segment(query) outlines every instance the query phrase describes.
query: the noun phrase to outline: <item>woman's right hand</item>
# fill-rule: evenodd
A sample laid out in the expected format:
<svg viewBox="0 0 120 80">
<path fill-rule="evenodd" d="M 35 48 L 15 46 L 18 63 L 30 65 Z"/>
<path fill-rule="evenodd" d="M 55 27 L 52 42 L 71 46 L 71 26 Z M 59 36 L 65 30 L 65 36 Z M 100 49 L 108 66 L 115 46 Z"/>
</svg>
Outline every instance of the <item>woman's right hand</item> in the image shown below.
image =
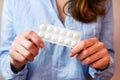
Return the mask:
<svg viewBox="0 0 120 80">
<path fill-rule="evenodd" d="M 32 62 L 34 60 L 35 56 L 39 55 L 38 54 L 39 48 L 43 48 L 44 46 L 44 44 L 41 38 L 34 32 L 30 30 L 28 31 L 23 32 L 15 38 L 12 44 L 10 51 L 10 62 L 13 67 L 18 70 L 20 70 L 28 61 Z"/>
</svg>

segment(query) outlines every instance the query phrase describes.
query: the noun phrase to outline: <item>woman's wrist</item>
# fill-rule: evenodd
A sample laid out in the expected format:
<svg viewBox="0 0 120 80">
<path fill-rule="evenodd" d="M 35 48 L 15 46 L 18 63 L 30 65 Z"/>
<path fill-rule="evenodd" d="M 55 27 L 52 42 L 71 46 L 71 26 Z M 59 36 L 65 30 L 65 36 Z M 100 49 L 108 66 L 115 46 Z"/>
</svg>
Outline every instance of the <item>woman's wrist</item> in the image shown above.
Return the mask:
<svg viewBox="0 0 120 80">
<path fill-rule="evenodd" d="M 20 71 L 24 69 L 25 65 L 21 66 L 16 66 L 12 64 L 10 64 L 11 68 L 11 69 L 14 73 L 18 73 Z"/>
<path fill-rule="evenodd" d="M 109 66 L 109 63 L 105 68 L 101 69 L 95 69 L 98 71 L 102 71 L 106 70 Z"/>
</svg>

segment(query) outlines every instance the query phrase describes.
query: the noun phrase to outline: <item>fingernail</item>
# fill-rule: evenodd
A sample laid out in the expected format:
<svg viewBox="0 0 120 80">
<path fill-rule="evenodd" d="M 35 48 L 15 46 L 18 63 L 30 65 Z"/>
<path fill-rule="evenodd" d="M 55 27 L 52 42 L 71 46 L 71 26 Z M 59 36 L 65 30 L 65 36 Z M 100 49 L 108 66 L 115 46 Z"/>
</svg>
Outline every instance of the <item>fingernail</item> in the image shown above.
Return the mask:
<svg viewBox="0 0 120 80">
<path fill-rule="evenodd" d="M 43 43 L 42 43 L 40 43 L 40 47 L 42 47 L 43 49 L 44 45 Z"/>
<path fill-rule="evenodd" d="M 69 57 L 72 57 L 73 56 L 71 52 L 69 55 Z"/>
</svg>

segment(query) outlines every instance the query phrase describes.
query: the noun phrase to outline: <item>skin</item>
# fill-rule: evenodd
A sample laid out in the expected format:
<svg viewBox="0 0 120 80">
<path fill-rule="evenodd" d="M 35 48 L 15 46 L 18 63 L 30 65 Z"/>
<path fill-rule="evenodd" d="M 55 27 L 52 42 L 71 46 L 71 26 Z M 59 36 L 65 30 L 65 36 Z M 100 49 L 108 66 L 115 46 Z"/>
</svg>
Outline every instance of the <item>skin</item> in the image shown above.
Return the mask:
<svg viewBox="0 0 120 80">
<path fill-rule="evenodd" d="M 104 43 L 99 41 L 97 38 L 89 38 L 91 39 L 87 39 L 79 42 L 71 51 L 69 55 L 71 57 L 75 56 L 76 54 L 76 59 L 82 62 L 83 65 L 87 65 L 88 64 L 93 68 L 99 69 L 103 69 L 107 67 L 110 61 L 110 57 L 106 48 L 105 47 Z"/>
<path fill-rule="evenodd" d="M 29 60 L 30 62 L 34 60 L 35 56 L 39 55 L 38 54 L 38 52 L 39 48 L 43 48 L 44 46 L 44 44 L 40 37 L 34 32 L 30 30 L 31 31 L 27 31 L 23 32 L 15 38 L 12 44 L 12 46 L 10 50 L 10 63 L 17 69 L 21 69 Z M 106 48 L 105 47 L 104 43 L 100 42 L 97 38 L 92 38 L 88 39 L 81 41 L 73 47 L 73 48 L 69 54 L 70 57 L 76 56 L 76 59 L 82 62 L 83 65 L 87 65 L 88 64 L 93 68 L 99 69 L 103 69 L 106 68 L 110 61 L 110 57 Z"/>
<path fill-rule="evenodd" d="M 34 59 L 36 55 L 37 57 L 39 48 L 43 48 L 44 46 L 44 44 L 40 37 L 34 32 L 30 30 L 28 31 L 23 32 L 15 38 L 12 44 L 10 51 L 10 62 L 15 68 L 19 70 L 20 69 L 24 66 L 22 65 L 25 65 L 29 60 L 30 62 L 34 60 Z"/>
<path fill-rule="evenodd" d="M 10 62 L 13 67 L 18 70 L 20 70 L 26 63 L 30 61 L 30 62 L 34 60 L 35 56 L 39 55 L 38 54 L 38 52 L 39 48 L 43 48 L 44 46 L 44 44 L 40 37 L 33 31 L 30 30 L 28 31 L 23 32 L 15 38 L 12 44 L 10 51 Z M 91 38 L 89 39 L 88 39 L 81 41 L 77 44 L 76 45 L 71 51 L 69 54 L 70 57 L 76 56 L 76 59 L 82 62 L 83 65 L 85 65 L 89 64 L 92 68 L 99 69 L 103 69 L 107 67 L 110 61 L 110 57 L 106 48 L 105 47 L 104 43 L 99 41 L 97 38 Z M 62 23 L 64 23 L 65 18 L 65 14 L 63 12 L 62 7 L 63 9 L 63 4 L 65 4 L 67 0 L 61 1 L 63 0 L 58 0 L 56 1 L 57 5 L 59 14 L 59 17 Z"/>
<path fill-rule="evenodd" d="M 64 4 L 69 0 L 56 0 L 57 7 L 59 15 L 59 18 L 64 25 L 65 18 L 66 16 L 64 12 L 63 11 Z M 67 9 L 67 5 L 64 9 L 65 13 Z"/>
<path fill-rule="evenodd" d="M 71 57 L 76 56 L 76 59 L 81 61 L 83 65 L 87 65 L 88 64 L 93 68 L 99 69 L 103 69 L 107 67 L 110 61 L 110 57 L 106 48 L 105 47 L 104 43 L 99 41 L 97 38 L 90 38 L 92 39 L 87 39 L 79 42 L 71 51 L 69 56 Z M 64 4 L 69 0 L 63 0 L 65 1 L 61 0 L 56 0 L 58 10 L 59 14 L 59 17 L 62 23 L 64 24 L 65 18 L 66 15 L 64 14 L 63 9 L 63 5 L 64 7 L 63 3 Z M 67 8 L 65 6 L 65 12 Z"/>
</svg>

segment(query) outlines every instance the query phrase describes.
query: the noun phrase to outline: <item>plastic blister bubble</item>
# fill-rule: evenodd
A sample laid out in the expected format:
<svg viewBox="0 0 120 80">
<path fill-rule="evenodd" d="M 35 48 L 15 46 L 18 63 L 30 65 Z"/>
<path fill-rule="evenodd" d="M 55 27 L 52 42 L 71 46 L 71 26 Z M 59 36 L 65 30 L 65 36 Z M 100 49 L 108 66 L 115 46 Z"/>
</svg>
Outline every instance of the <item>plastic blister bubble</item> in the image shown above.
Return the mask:
<svg viewBox="0 0 120 80">
<path fill-rule="evenodd" d="M 40 27 L 39 30 L 39 35 L 43 40 L 53 43 L 60 45 L 67 46 L 67 47 L 71 47 L 71 48 L 75 46 L 80 40 L 80 33 L 79 32 L 67 29 L 58 27 L 53 25 L 43 24 L 42 24 L 38 27 Z"/>
</svg>

